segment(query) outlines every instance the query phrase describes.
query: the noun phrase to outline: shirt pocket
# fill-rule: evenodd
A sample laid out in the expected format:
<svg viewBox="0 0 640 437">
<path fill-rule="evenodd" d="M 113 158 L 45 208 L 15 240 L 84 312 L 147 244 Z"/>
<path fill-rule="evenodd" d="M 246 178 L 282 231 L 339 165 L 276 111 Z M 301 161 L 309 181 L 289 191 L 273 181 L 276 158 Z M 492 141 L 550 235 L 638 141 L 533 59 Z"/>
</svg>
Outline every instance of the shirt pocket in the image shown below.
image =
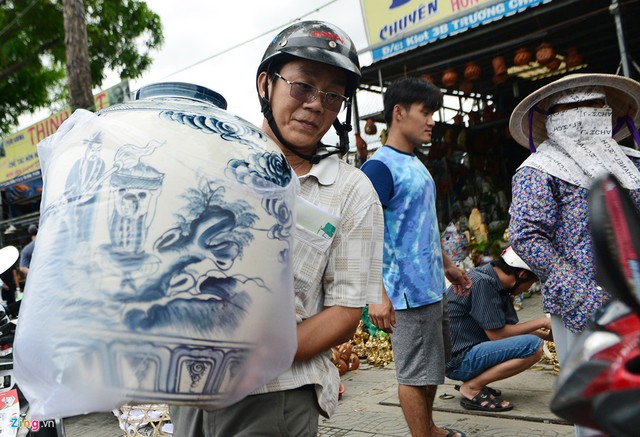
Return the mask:
<svg viewBox="0 0 640 437">
<path fill-rule="evenodd" d="M 293 265 L 296 295 L 296 312 L 304 318 L 308 317 L 316 313 L 322 308 L 323 300 L 321 296 L 322 290 L 322 278 L 326 270 L 330 256 L 333 237 L 322 236 L 298 225 L 295 231 Z M 305 314 L 300 314 L 303 307 Z"/>
</svg>

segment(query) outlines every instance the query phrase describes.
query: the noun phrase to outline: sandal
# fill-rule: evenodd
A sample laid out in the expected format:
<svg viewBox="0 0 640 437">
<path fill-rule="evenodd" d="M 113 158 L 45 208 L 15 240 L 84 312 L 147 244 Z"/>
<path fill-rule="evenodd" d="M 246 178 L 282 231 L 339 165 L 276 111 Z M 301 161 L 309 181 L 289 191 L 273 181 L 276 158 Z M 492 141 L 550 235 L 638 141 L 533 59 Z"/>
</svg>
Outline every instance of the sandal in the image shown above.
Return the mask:
<svg viewBox="0 0 640 437">
<path fill-rule="evenodd" d="M 492 388 L 488 386 L 486 386 L 486 390 L 487 388 L 491 394 L 495 397 L 500 397 L 502 393 L 501 390 Z M 460 385 L 454 385 L 454 389 L 458 391 L 460 391 Z"/>
<path fill-rule="evenodd" d="M 486 386 L 472 399 L 462 398 L 459 404 L 466 409 L 493 412 L 501 412 L 513 410 L 513 405 L 501 406 L 503 400 L 499 397 L 492 396 Z"/>
</svg>

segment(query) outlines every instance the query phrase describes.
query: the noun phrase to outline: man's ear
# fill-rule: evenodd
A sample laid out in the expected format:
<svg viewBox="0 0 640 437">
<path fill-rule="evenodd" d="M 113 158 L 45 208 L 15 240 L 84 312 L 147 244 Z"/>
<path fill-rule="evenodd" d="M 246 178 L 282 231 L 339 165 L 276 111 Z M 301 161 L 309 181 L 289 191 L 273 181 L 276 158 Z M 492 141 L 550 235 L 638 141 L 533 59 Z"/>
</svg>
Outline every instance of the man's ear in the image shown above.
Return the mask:
<svg viewBox="0 0 640 437">
<path fill-rule="evenodd" d="M 257 82 L 258 91 L 260 98 L 264 98 L 265 96 L 265 86 L 267 79 L 267 74 L 264 70 L 258 75 Z"/>
<path fill-rule="evenodd" d="M 399 120 L 403 117 L 406 110 L 405 109 L 402 105 L 398 104 L 395 104 L 393 108 L 393 117 L 394 119 Z"/>
</svg>

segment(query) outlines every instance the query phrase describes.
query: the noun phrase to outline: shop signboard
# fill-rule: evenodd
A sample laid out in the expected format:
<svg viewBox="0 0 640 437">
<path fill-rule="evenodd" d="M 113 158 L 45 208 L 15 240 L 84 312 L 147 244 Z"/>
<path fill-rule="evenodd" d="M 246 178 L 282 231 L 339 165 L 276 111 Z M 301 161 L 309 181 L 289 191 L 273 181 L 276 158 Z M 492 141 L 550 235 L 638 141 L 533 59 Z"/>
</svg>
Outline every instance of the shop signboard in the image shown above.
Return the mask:
<svg viewBox="0 0 640 437">
<path fill-rule="evenodd" d="M 371 50 L 373 62 L 378 61 L 462 32 L 472 28 L 490 23 L 508 16 L 523 12 L 528 8 L 551 2 L 550 0 L 389 0 L 361 0 L 369 46 L 367 50 Z"/>
<path fill-rule="evenodd" d="M 43 120 L 17 132 L 0 139 L 0 189 L 5 189 L 14 185 L 33 180 L 40 177 L 41 173 L 39 160 L 36 151 L 37 144 L 42 140 L 55 132 L 58 128 L 71 114 L 70 107 L 65 109 Z M 129 86 L 128 81 L 124 81 L 115 86 L 99 93 L 94 95 L 96 110 L 102 109 L 110 105 L 122 102 L 129 98 Z"/>
</svg>

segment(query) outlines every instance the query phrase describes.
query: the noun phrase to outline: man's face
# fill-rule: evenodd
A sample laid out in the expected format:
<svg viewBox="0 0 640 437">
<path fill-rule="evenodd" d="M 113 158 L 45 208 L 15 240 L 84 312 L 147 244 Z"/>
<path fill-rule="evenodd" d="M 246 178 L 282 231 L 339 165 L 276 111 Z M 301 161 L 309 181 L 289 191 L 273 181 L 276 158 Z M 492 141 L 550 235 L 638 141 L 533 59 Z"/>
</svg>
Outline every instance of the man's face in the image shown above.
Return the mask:
<svg viewBox="0 0 640 437">
<path fill-rule="evenodd" d="M 284 139 L 296 147 L 302 152 L 313 153 L 321 139 L 330 128 L 339 113 L 324 108 L 322 103 L 323 93 L 319 94 L 313 102 L 304 102 L 291 97 L 291 85 L 281 78 L 276 76 L 273 82 L 269 82 L 269 93 L 272 111 L 277 125 Z M 284 65 L 278 74 L 290 82 L 303 82 L 322 91 L 344 95 L 347 78 L 346 72 L 338 68 L 312 61 L 304 60 L 295 60 Z M 263 72 L 259 77 L 259 90 L 264 96 L 264 83 L 267 75 Z M 262 128 L 275 139 L 265 120 Z"/>
<path fill-rule="evenodd" d="M 522 271 L 519 275 L 520 280 L 527 278 L 529 278 L 522 282 L 512 291 L 511 295 L 517 295 L 528 291 L 531 286 L 537 282 L 538 282 L 538 278 L 536 276 L 524 271 Z"/>
<path fill-rule="evenodd" d="M 400 108 L 404 113 L 398 124 L 403 134 L 412 144 L 417 145 L 430 143 L 432 138 L 432 131 L 435 124 L 433 117 L 434 111 L 425 107 L 423 103 L 413 103 L 408 110 L 402 107 Z"/>
</svg>

